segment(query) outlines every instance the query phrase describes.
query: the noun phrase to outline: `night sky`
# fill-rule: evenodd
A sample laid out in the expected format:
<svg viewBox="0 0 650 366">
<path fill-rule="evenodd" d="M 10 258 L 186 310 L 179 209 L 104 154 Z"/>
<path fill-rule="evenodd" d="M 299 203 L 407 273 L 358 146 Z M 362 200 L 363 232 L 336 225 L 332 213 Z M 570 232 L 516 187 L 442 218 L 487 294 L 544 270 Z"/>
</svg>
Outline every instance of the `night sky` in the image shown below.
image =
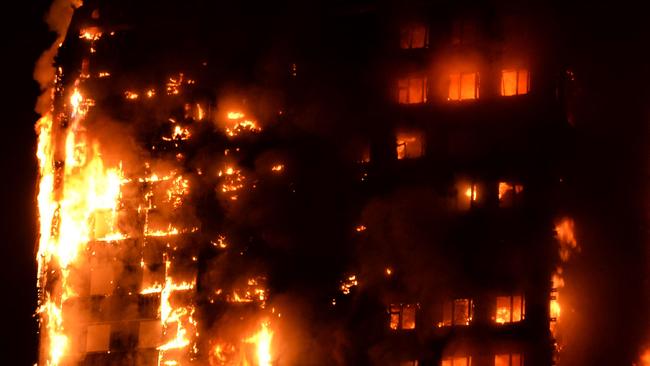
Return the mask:
<svg viewBox="0 0 650 366">
<path fill-rule="evenodd" d="M 3 218 L 2 223 L 3 249 L 6 262 L 2 267 L 3 279 L 3 290 L 5 301 L 3 308 L 7 315 L 5 328 L 7 332 L 5 350 L 7 358 L 2 362 L 8 365 L 33 365 L 37 358 L 37 322 L 33 316 L 36 305 L 35 279 L 36 271 L 35 257 L 36 221 L 35 201 L 37 165 L 35 158 L 36 137 L 33 126 L 38 116 L 34 111 L 35 99 L 39 94 L 39 87 L 32 77 L 35 61 L 54 39 L 54 35 L 48 32 L 48 27 L 42 20 L 50 1 L 36 0 L 32 1 L 12 3 L 5 8 L 6 17 L 3 27 L 3 32 L 9 35 L 9 42 L 5 46 L 3 67 L 9 70 L 6 74 L 6 91 L 4 97 L 3 108 L 6 112 L 7 140 L 2 145 L 2 165 L 6 169 L 3 174 Z"/>
<path fill-rule="evenodd" d="M 650 61 L 648 57 L 650 46 L 650 31 L 641 6 L 632 6 L 619 1 L 601 5 L 594 2 L 548 4 L 544 6 L 550 24 L 559 25 L 557 38 L 565 52 L 566 66 L 576 71 L 581 93 L 577 97 L 574 143 L 564 163 L 571 173 L 566 177 L 571 192 L 567 206 L 575 218 L 582 252 L 568 267 L 567 276 L 584 295 L 577 302 L 579 315 L 575 333 L 582 336 L 571 341 L 573 347 L 562 365 L 629 365 L 638 351 L 637 345 L 650 344 L 650 241 L 648 237 L 648 222 L 650 218 L 648 125 L 650 120 Z M 39 87 L 32 78 L 35 61 L 54 39 L 41 18 L 48 8 L 48 0 L 33 0 L 12 4 L 18 8 L 4 11 L 10 46 L 4 48 L 4 86 L 5 138 L 2 144 L 4 193 L 3 246 L 6 251 L 3 268 L 4 313 L 9 322 L 5 327 L 5 365 L 30 365 L 36 362 L 37 338 L 34 311 L 36 307 L 36 271 L 34 258 L 36 238 L 36 172 L 34 123 L 39 116 L 33 111 Z"/>
</svg>

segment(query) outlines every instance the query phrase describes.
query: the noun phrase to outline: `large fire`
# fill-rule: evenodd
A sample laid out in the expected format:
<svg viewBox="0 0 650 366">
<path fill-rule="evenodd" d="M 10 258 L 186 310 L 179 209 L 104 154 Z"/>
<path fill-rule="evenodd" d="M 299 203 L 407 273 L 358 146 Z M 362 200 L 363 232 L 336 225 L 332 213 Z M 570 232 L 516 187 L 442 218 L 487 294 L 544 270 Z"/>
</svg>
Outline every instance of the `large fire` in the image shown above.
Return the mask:
<svg viewBox="0 0 650 366">
<path fill-rule="evenodd" d="M 262 366 L 271 366 L 271 344 L 273 336 L 273 332 L 269 328 L 269 322 L 265 321 L 261 325 L 261 329 L 254 335 L 246 340 L 246 342 L 251 343 L 255 345 L 256 354 L 257 358 L 257 365 Z"/>
<path fill-rule="evenodd" d="M 38 270 L 39 305 L 37 310 L 42 330 L 40 364 L 53 366 L 77 362 L 84 352 L 79 345 L 87 343 L 86 352 L 101 350 L 110 354 L 108 333 L 80 343 L 78 315 L 68 309 L 75 299 L 89 295 L 78 279 L 80 272 L 88 269 L 89 257 L 95 257 L 97 248 L 128 251 L 133 240 L 143 244 L 139 261 L 143 284 L 134 294 L 160 299 L 156 317 L 158 327 L 151 327 L 143 321 L 140 325 L 141 335 L 154 328 L 154 335 L 143 335 L 141 340 L 156 351 L 158 365 L 180 365 L 195 361 L 199 350 L 199 325 L 196 301 L 197 280 L 175 275 L 178 244 L 170 242 L 179 236 L 198 232 L 199 226 L 171 220 L 174 215 L 182 217 L 184 205 L 191 193 L 191 178 L 181 166 L 154 168 L 155 162 L 144 161 L 124 167 L 121 161 L 111 167 L 104 156 L 104 148 L 93 135 L 93 127 L 87 119 L 96 104 L 84 83 L 94 76 L 84 71 L 70 86 L 61 84 L 63 70 L 59 68 L 54 87 L 60 91 L 69 90 L 62 106 L 51 102 L 50 111 L 37 121 L 39 177 L 38 206 L 39 217 Z M 261 275 L 248 278 L 245 285 L 236 288 L 219 300 L 226 303 L 255 305 L 258 311 L 263 311 L 269 295 L 264 285 L 265 277 Z M 264 320 L 254 335 L 240 335 L 242 345 L 255 345 L 255 357 L 243 357 L 238 364 L 255 365 L 271 365 L 271 343 L 274 335 L 269 321 Z M 232 164 L 217 172 L 217 192 L 235 201 L 247 178 Z M 196 111 L 181 124 L 170 118 L 172 132 L 161 137 L 162 143 L 171 142 L 178 149 L 179 142 L 192 138 L 192 127 L 187 123 L 197 123 L 206 118 L 206 110 L 196 102 Z M 244 130 L 256 132 L 260 130 L 255 122 L 237 112 L 227 115 L 231 123 L 225 134 L 231 137 Z M 167 241 L 162 248 L 164 270 L 161 279 L 154 275 L 156 263 L 150 263 L 145 253 L 149 241 Z M 167 79 L 165 91 L 170 98 L 181 94 L 184 87 L 196 83 L 182 72 Z M 100 29 L 92 27 L 83 30 L 78 37 L 88 42 L 89 52 L 94 53 L 94 44 L 103 36 Z M 138 103 L 141 96 L 156 97 L 156 90 L 151 88 L 144 91 L 127 91 L 123 94 L 128 103 Z M 89 330 L 110 331 L 112 326 L 85 324 L 89 338 L 93 333 Z M 214 351 L 218 360 L 226 353 L 228 346 L 221 344 Z M 107 78 L 113 72 L 104 71 L 92 74 L 99 78 Z M 278 173 L 284 169 L 284 164 L 275 164 L 271 171 Z M 228 249 L 221 236 L 216 247 L 222 250 Z M 176 152 L 176 165 L 183 162 L 183 153 Z M 117 278 L 108 278 L 112 289 Z M 198 255 L 190 256 L 192 262 L 198 262 Z M 87 69 L 88 60 L 84 60 L 83 68 Z"/>
<path fill-rule="evenodd" d="M 556 352 L 559 353 L 564 346 L 561 335 L 561 322 L 562 304 L 560 295 L 562 290 L 565 286 L 564 269 L 563 265 L 569 261 L 572 254 L 581 250 L 575 236 L 575 224 L 572 218 L 565 217 L 556 223 L 555 230 L 557 243 L 559 247 L 558 252 L 561 264 L 557 265 L 551 279 L 552 286 L 552 290 L 549 308 L 550 320 L 551 318 L 550 329 L 551 333 L 556 342 Z"/>
<path fill-rule="evenodd" d="M 39 364 L 50 366 L 92 363 L 88 355 L 112 356 L 124 322 L 136 330 L 129 334 L 128 353 L 134 349 L 152 355 L 150 365 L 272 366 L 282 360 L 278 345 L 289 337 L 272 302 L 281 297 L 271 290 L 299 291 L 308 286 L 292 287 L 287 275 L 275 280 L 266 271 L 278 271 L 277 266 L 263 267 L 267 258 L 287 260 L 283 271 L 300 270 L 305 263 L 291 256 L 301 254 L 290 245 L 298 235 L 313 234 L 318 226 L 285 225 L 281 210 L 262 199 L 260 206 L 246 205 L 261 196 L 269 196 L 263 177 L 271 176 L 275 185 L 287 180 L 298 205 L 291 207 L 296 218 L 313 205 L 327 213 L 331 207 L 321 204 L 330 196 L 299 189 L 313 181 L 293 178 L 303 165 L 277 152 L 284 140 L 312 132 L 298 124 L 277 130 L 271 123 L 267 105 L 258 106 L 255 97 L 242 98 L 224 108 L 220 102 L 231 90 L 222 85 L 203 85 L 203 76 L 179 59 L 173 70 L 156 70 L 142 80 L 130 80 L 134 70 L 98 60 L 106 41 L 117 32 L 138 31 L 130 25 L 111 26 L 97 15 L 86 23 L 81 13 L 76 35 L 67 38 L 61 33 L 53 50 L 67 42 L 72 42 L 44 93 L 50 98 L 47 110 L 36 123 L 39 178 L 37 199 L 39 226 L 37 259 L 41 344 Z M 424 233 L 391 237 L 407 225 L 382 225 L 381 209 L 354 227 L 346 227 L 359 242 L 392 241 L 390 251 L 377 245 L 376 256 L 392 254 L 373 271 L 346 272 L 339 278 L 313 273 L 316 281 L 334 281 L 333 290 L 341 293 L 330 302 L 340 311 L 374 301 L 359 294 L 377 283 L 377 277 L 405 294 L 418 283 L 401 286 L 421 264 L 398 263 L 404 248 L 419 248 L 408 241 L 423 241 Z M 573 219 L 563 217 L 554 227 L 558 248 L 558 265 L 551 271 L 550 332 L 556 344 L 556 355 L 563 347 L 561 318 L 571 313 L 565 290 L 567 263 L 580 249 Z M 525 188 L 514 181 L 498 183 L 498 195 L 480 180 L 460 181 L 453 192 L 456 205 L 468 209 L 478 207 L 476 218 L 490 212 L 490 201 L 514 199 Z M 378 167 L 384 159 L 429 161 L 426 140 L 435 130 L 400 131 L 391 141 L 392 154 L 377 154 Z M 470 295 L 447 300 L 441 305 L 442 322 L 429 323 L 429 327 L 480 326 L 485 305 L 476 300 L 477 322 L 473 321 L 475 300 Z M 420 303 L 393 303 L 389 308 L 391 330 L 419 330 L 432 309 L 420 309 Z M 479 99 L 479 72 L 455 72 L 443 77 L 449 88 L 446 99 L 459 101 Z M 504 329 L 526 319 L 524 293 L 498 297 L 492 320 Z M 399 104 L 425 104 L 435 81 L 424 74 L 398 81 Z M 530 75 L 526 69 L 501 70 L 501 96 L 529 94 Z M 383 140 L 373 137 L 373 166 L 370 162 L 370 143 L 360 156 L 365 166 L 362 180 L 375 176 L 375 142 Z M 103 300 L 129 316 L 85 314 L 102 307 Z M 303 115 L 302 109 L 281 107 L 279 121 Z M 442 364 L 471 364 L 471 357 L 443 358 Z M 422 28 L 417 42 L 411 40 L 408 48 L 423 47 L 429 36 Z M 130 273 L 129 282 L 112 273 L 113 266 Z M 639 364 L 650 366 L 650 350 L 644 350 Z M 286 152 L 297 156 L 305 148 L 298 143 Z M 325 173 L 335 171 L 327 164 L 311 164 Z M 275 98 L 262 93 L 276 115 Z M 444 180 L 427 178 L 424 182 L 442 186 Z M 439 218 L 437 214 L 412 224 L 428 223 Z M 342 195 L 354 208 L 363 204 Z M 291 62 L 291 77 L 297 77 L 297 65 Z M 292 202 L 279 193 L 273 201 Z M 327 163 L 327 152 L 313 156 Z M 397 216 L 412 217 L 413 213 L 406 209 Z M 342 255 L 335 269 L 350 259 Z M 429 108 L 412 109 L 415 117 Z M 424 164 L 402 165 L 409 171 Z M 93 286 L 93 281 L 105 281 L 106 286 Z M 512 355 L 499 358 L 514 364 Z M 263 220 L 277 214 L 277 226 L 275 220 Z M 106 256 L 111 266 L 100 263 Z M 112 90 L 119 79 L 120 90 Z M 116 133 L 113 124 L 123 128 Z M 319 216 L 310 221 L 320 224 Z"/>
<path fill-rule="evenodd" d="M 257 132 L 261 131 L 261 129 L 257 122 L 249 118 L 246 118 L 246 116 L 243 112 L 237 111 L 228 112 L 226 116 L 227 120 L 225 128 L 226 134 L 231 137 L 234 137 L 240 134 L 242 131 Z"/>
<path fill-rule="evenodd" d="M 70 275 L 79 254 L 91 240 L 104 240 L 120 236 L 116 227 L 116 213 L 119 203 L 122 174 L 119 167 L 106 168 L 102 159 L 99 143 L 88 139 L 83 124 L 85 116 L 93 104 L 76 87 L 70 95 L 68 107 L 71 122 L 66 131 L 55 131 L 51 114 L 43 116 L 36 125 L 39 138 L 37 153 L 40 177 L 38 198 L 40 229 L 39 248 L 37 256 L 39 271 L 39 287 L 43 290 L 39 312 L 49 340 L 47 362 L 51 365 L 59 365 L 71 344 L 66 331 L 63 306 L 66 300 L 78 292 L 70 283 Z M 58 149 L 57 138 L 64 139 L 63 149 Z"/>
<path fill-rule="evenodd" d="M 273 365 L 272 345 L 274 333 L 271 327 L 271 322 L 267 319 L 263 319 L 255 329 L 254 333 L 246 337 L 240 339 L 234 342 L 229 342 L 221 340 L 215 342 L 212 347 L 210 364 L 213 366 L 269 366 Z"/>
</svg>

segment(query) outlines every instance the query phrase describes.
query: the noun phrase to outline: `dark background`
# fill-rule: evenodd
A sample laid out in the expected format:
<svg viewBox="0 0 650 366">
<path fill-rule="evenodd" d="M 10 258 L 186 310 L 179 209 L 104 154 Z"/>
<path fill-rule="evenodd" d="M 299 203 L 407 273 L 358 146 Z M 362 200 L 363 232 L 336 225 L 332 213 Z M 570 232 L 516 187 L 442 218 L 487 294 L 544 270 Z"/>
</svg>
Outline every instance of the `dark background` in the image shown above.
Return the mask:
<svg viewBox="0 0 650 366">
<path fill-rule="evenodd" d="M 35 157 L 36 136 L 33 125 L 39 116 L 34 112 L 35 99 L 39 94 L 39 86 L 32 78 L 35 62 L 41 54 L 55 38 L 42 19 L 50 3 L 45 0 L 34 0 L 9 4 L 4 10 L 3 33 L 9 35 L 9 41 L 3 52 L 5 85 L 3 93 L 3 108 L 6 120 L 5 141 L 1 144 L 3 192 L 2 246 L 4 262 L 2 266 L 3 280 L 3 311 L 6 315 L 4 325 L 6 347 L 3 363 L 9 365 L 33 365 L 37 359 L 37 322 L 34 316 L 37 298 L 35 288 L 36 265 L 35 261 L 36 225 L 36 191 L 37 163 Z"/>
<path fill-rule="evenodd" d="M 649 299 L 650 295 L 648 222 L 650 209 L 648 191 L 648 122 L 650 118 L 649 87 L 650 64 L 648 54 L 650 37 L 642 6 L 624 3 L 573 2 L 569 3 L 547 3 L 549 23 L 558 24 L 562 30 L 566 61 L 576 70 L 580 88 L 576 112 L 576 142 L 573 155 L 566 158 L 573 174 L 569 178 L 573 195 L 568 205 L 574 213 L 582 252 L 568 272 L 583 293 L 576 305 L 580 320 L 575 333 L 581 338 L 569 340 L 573 348 L 569 350 L 563 364 L 578 365 L 628 365 L 643 344 L 650 345 Z M 37 118 L 34 107 L 39 90 L 32 77 L 35 61 L 54 39 L 42 20 L 50 1 L 33 0 L 13 4 L 14 8 L 5 10 L 5 34 L 9 34 L 9 45 L 4 47 L 3 58 L 8 64 L 3 68 L 4 114 L 2 152 L 3 208 L 3 246 L 5 250 L 3 267 L 4 339 L 7 346 L 3 364 L 30 365 L 36 362 L 37 347 L 36 300 L 35 237 L 36 229 L 36 174 L 34 122 Z"/>
</svg>

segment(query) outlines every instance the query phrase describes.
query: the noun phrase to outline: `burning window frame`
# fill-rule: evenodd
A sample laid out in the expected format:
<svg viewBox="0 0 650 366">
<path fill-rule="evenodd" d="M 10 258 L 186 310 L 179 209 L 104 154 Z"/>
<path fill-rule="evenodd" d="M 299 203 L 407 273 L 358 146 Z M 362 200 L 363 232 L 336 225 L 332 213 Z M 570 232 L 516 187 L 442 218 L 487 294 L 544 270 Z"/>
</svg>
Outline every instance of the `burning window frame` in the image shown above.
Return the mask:
<svg viewBox="0 0 650 366">
<path fill-rule="evenodd" d="M 495 307 L 493 319 L 496 324 L 503 325 L 513 323 L 518 323 L 524 321 L 526 313 L 525 308 L 525 295 L 515 294 L 517 295 L 513 295 L 495 296 Z M 509 319 L 505 319 L 501 320 L 504 314 L 499 313 L 500 309 L 505 307 L 500 306 L 500 299 L 506 301 L 507 314 Z M 516 312 L 515 312 L 517 304 L 519 308 L 518 317 Z"/>
<path fill-rule="evenodd" d="M 393 331 L 408 331 L 415 330 L 417 327 L 418 314 L 419 304 L 415 303 L 395 303 L 389 305 L 388 309 L 389 319 L 389 329 Z M 407 312 L 412 314 L 412 319 L 404 314 Z"/>
</svg>

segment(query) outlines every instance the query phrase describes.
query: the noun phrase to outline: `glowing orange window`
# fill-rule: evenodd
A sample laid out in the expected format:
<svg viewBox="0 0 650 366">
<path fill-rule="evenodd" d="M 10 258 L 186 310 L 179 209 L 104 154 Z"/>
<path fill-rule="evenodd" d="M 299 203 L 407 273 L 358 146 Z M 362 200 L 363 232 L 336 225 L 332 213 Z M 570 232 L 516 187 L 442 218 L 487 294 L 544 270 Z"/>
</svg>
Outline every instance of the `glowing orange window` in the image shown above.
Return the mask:
<svg viewBox="0 0 650 366">
<path fill-rule="evenodd" d="M 408 330 L 415 329 L 416 325 L 416 313 L 417 305 L 413 304 L 391 304 L 389 308 L 390 320 L 390 329 L 397 330 L 401 329 Z"/>
<path fill-rule="evenodd" d="M 417 25 L 412 25 L 404 27 L 401 32 L 400 37 L 400 48 L 405 49 L 426 48 L 428 45 L 428 29 L 425 25 L 419 24 Z"/>
<path fill-rule="evenodd" d="M 467 187 L 467 188 L 464 193 L 465 197 L 470 201 L 473 202 L 477 200 L 478 189 L 477 184 L 472 184 Z"/>
<path fill-rule="evenodd" d="M 522 69 L 515 70 L 502 70 L 501 89 L 501 96 L 510 96 L 527 94 L 529 91 L 529 74 L 528 70 Z"/>
<path fill-rule="evenodd" d="M 427 100 L 427 77 L 411 77 L 398 80 L 398 102 L 401 104 L 414 104 L 425 103 Z"/>
<path fill-rule="evenodd" d="M 398 160 L 416 158 L 421 157 L 424 153 L 423 135 L 419 132 L 406 132 L 398 132 L 396 136 L 396 151 Z"/>
<path fill-rule="evenodd" d="M 525 301 L 524 296 L 516 295 L 514 296 L 498 296 L 496 299 L 496 307 L 495 314 L 493 318 L 496 323 L 501 324 L 516 322 L 522 321 L 525 317 Z"/>
<path fill-rule="evenodd" d="M 523 185 L 510 182 L 505 182 L 503 181 L 498 183 L 498 193 L 499 207 L 509 207 L 513 206 L 516 202 L 520 200 L 523 190 Z"/>
<path fill-rule="evenodd" d="M 449 91 L 448 100 L 464 100 L 479 99 L 479 77 L 478 73 L 452 73 L 449 77 Z"/>
<path fill-rule="evenodd" d="M 444 357 L 441 362 L 441 366 L 471 366 L 471 357 L 465 356 L 455 356 L 453 357 Z"/>
<path fill-rule="evenodd" d="M 512 354 L 499 354 L 495 355 L 494 366 L 523 366 L 523 357 L 517 353 Z"/>
<path fill-rule="evenodd" d="M 482 195 L 482 190 L 479 184 L 469 181 L 463 180 L 456 183 L 456 191 L 455 200 L 456 208 L 462 211 L 466 211 L 472 208 L 472 207 L 479 206 L 483 198 Z"/>
<path fill-rule="evenodd" d="M 561 309 L 558 298 L 558 292 L 557 288 L 552 288 L 551 290 L 549 308 L 549 315 L 552 323 L 551 326 L 551 330 L 552 328 L 553 330 L 554 324 L 558 319 L 560 317 Z"/>
</svg>

